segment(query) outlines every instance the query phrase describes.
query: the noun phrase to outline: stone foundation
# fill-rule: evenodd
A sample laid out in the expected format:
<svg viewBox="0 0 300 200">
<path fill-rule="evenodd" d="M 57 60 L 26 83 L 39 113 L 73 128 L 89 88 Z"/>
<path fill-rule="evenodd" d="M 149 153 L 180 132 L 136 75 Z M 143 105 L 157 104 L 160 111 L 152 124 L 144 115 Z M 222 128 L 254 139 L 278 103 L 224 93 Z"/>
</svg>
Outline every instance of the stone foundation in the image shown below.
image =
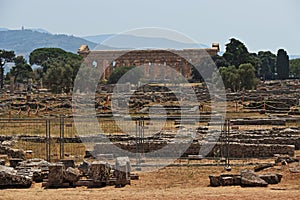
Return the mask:
<svg viewBox="0 0 300 200">
<path fill-rule="evenodd" d="M 294 156 L 295 146 L 293 145 L 267 144 L 256 144 L 234 143 L 229 143 L 229 156 L 232 158 L 267 158 L 272 157 L 276 154 L 285 154 L 290 156 Z M 167 149 L 166 147 L 167 143 L 163 142 L 158 142 L 154 143 L 145 143 L 138 149 L 144 149 L 144 153 L 149 153 L 148 156 L 159 157 L 173 157 L 182 155 L 182 157 L 188 157 L 188 155 L 198 155 L 200 151 L 201 147 L 201 143 L 192 143 L 184 152 L 180 152 L 184 146 L 189 145 L 182 143 L 169 143 Z M 134 157 L 136 150 L 136 143 L 115 143 L 115 146 L 107 143 L 99 143 L 95 145 L 93 155 L 102 154 L 114 154 L 114 156 L 127 156 Z M 212 157 L 221 157 L 221 152 L 225 150 L 225 146 L 220 143 L 217 143 L 208 154 L 203 156 Z"/>
</svg>

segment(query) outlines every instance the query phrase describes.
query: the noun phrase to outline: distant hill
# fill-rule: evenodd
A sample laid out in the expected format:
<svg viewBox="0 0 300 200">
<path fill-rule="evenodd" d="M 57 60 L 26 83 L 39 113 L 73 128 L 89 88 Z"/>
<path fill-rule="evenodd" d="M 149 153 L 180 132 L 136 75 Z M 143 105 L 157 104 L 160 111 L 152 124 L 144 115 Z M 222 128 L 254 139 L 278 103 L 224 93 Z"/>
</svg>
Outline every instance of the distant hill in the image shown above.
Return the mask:
<svg viewBox="0 0 300 200">
<path fill-rule="evenodd" d="M 290 60 L 295 59 L 299 59 L 300 57 L 300 55 L 289 55 L 289 58 Z"/>
<path fill-rule="evenodd" d="M 17 55 L 21 54 L 28 58 L 29 54 L 36 48 L 49 47 L 55 47 L 63 49 L 71 52 L 76 53 L 78 48 L 83 44 L 87 44 L 92 50 L 96 45 L 96 44 L 81 38 L 67 35 L 59 34 L 51 34 L 46 31 L 42 29 L 28 30 L 29 29 L 21 30 L 6 30 L 3 27 L 1 32 L 0 30 L 0 49 L 14 50 Z"/>
<path fill-rule="evenodd" d="M 0 26 L 0 31 L 8 31 L 10 29 L 5 28 L 1 28 Z"/>
<path fill-rule="evenodd" d="M 116 48 L 120 48 L 124 49 L 129 48 L 142 48 L 140 47 L 149 48 L 159 48 L 174 49 L 195 48 L 207 48 L 208 46 L 203 44 L 199 44 L 185 43 L 165 38 L 153 37 L 145 37 L 130 35 L 129 35 L 101 34 L 103 35 L 87 36 L 82 38 L 98 44 L 104 42 L 104 44 L 106 44 L 111 47 Z M 108 38 L 108 42 L 106 43 L 105 42 Z"/>
<path fill-rule="evenodd" d="M 142 47 L 149 48 L 171 48 L 175 49 L 192 48 L 207 48 L 208 46 L 201 44 L 194 44 L 184 43 L 164 38 L 160 38 L 144 37 L 129 35 L 118 35 L 118 37 L 113 37 L 116 34 L 106 34 L 93 36 L 89 36 L 82 38 L 68 35 L 60 34 L 51 34 L 46 30 L 39 28 L 35 28 L 20 30 L 10 30 L 6 28 L 0 28 L 0 49 L 13 50 L 18 55 L 24 55 L 28 59 L 29 55 L 33 50 L 37 48 L 48 47 L 54 47 L 63 49 L 71 52 L 76 53 L 78 48 L 83 44 L 88 45 L 91 50 L 97 46 L 97 49 L 127 49 L 138 48 Z M 109 46 L 100 45 L 96 45 L 100 43 L 111 37 L 114 38 L 109 41 Z"/>
</svg>

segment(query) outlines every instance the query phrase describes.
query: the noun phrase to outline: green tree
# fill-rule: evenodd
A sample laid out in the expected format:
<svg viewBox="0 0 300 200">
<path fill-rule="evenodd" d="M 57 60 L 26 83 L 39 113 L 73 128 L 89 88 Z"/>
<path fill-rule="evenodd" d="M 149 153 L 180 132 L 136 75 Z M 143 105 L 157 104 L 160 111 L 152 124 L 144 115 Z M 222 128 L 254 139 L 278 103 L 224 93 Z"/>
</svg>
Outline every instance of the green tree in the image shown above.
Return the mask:
<svg viewBox="0 0 300 200">
<path fill-rule="evenodd" d="M 30 64 L 32 65 L 36 64 L 37 65 L 43 66 L 43 67 L 47 65 L 47 62 L 60 57 L 65 57 L 65 55 L 67 52 L 59 48 L 39 48 L 37 49 L 36 49 L 30 53 L 29 60 Z"/>
<path fill-rule="evenodd" d="M 277 53 L 276 63 L 276 67 L 278 79 L 282 80 L 285 79 L 289 78 L 289 57 L 284 49 L 279 49 Z"/>
<path fill-rule="evenodd" d="M 73 85 L 72 71 L 73 71 L 72 67 L 69 64 L 65 63 L 56 63 L 48 69 L 44 77 L 44 81 L 46 82 L 48 86 L 52 91 L 52 92 L 57 93 L 66 92 L 66 93 L 70 92 Z"/>
<path fill-rule="evenodd" d="M 255 53 L 250 53 L 248 59 L 248 61 L 244 63 L 241 64 L 245 64 L 249 63 L 254 67 L 255 71 L 255 73 L 256 77 L 260 77 L 261 76 L 260 71 L 261 73 L 262 62 L 258 55 Z"/>
<path fill-rule="evenodd" d="M 236 39 L 232 38 L 231 38 L 229 43 L 227 44 L 226 45 L 226 50 L 223 56 L 225 59 L 229 64 L 229 65 L 233 65 L 237 67 L 241 64 L 248 63 L 250 55 L 245 45 L 240 41 Z"/>
<path fill-rule="evenodd" d="M 293 76 L 297 78 L 300 78 L 300 58 L 296 59 L 293 59 L 289 61 L 290 63 L 290 71 Z"/>
<path fill-rule="evenodd" d="M 222 80 L 218 79 L 216 74 L 213 75 L 213 82 L 218 85 L 220 85 L 220 81 L 223 81 L 223 83 L 226 89 L 229 89 L 234 92 L 238 91 L 242 89 L 253 89 L 256 85 L 258 82 L 255 75 L 255 69 L 253 65 L 249 63 L 245 64 L 241 64 L 238 69 L 233 65 L 226 67 L 221 67 L 219 68 L 219 72 L 222 78 Z"/>
<path fill-rule="evenodd" d="M 89 63 L 85 63 L 83 64 L 82 64 L 76 77 L 76 84 L 74 85 L 74 89 L 77 93 L 77 91 L 86 93 L 95 92 L 98 82 L 99 84 L 100 75 L 102 70 L 97 67 L 87 64 Z"/>
<path fill-rule="evenodd" d="M 116 68 L 111 72 L 111 73 L 108 79 L 107 83 L 110 84 L 114 84 L 118 82 L 121 78 L 122 77 L 124 76 L 124 81 L 128 81 L 128 82 L 136 84 L 140 79 L 143 75 L 143 73 L 140 69 L 135 67 L 136 66 L 121 66 Z M 133 70 L 132 72 L 128 73 L 126 73 L 130 71 Z M 123 81 L 122 83 L 124 83 Z"/>
<path fill-rule="evenodd" d="M 29 57 L 29 61 L 31 65 L 38 65 L 42 67 L 45 74 L 47 70 L 53 63 L 57 62 L 61 62 L 60 61 L 69 63 L 74 69 L 75 70 L 73 76 L 74 74 L 76 75 L 82 61 L 82 57 L 80 55 L 74 54 L 70 52 L 67 52 L 59 48 L 38 48 L 31 52 Z"/>
<path fill-rule="evenodd" d="M 28 80 L 29 78 L 33 78 L 33 71 L 31 67 L 27 62 L 23 56 L 18 56 L 14 58 L 14 60 L 15 66 L 12 67 L 9 73 L 9 76 L 14 76 L 15 78 L 15 82 L 23 83 L 24 79 Z"/>
<path fill-rule="evenodd" d="M 258 56 L 261 61 L 261 67 L 260 76 L 262 80 L 270 80 L 275 78 L 275 71 L 276 55 L 269 51 L 259 51 L 258 54 Z"/>
<path fill-rule="evenodd" d="M 55 93 L 66 92 L 70 92 L 73 86 L 74 80 L 81 65 L 83 60 L 81 56 L 76 54 L 71 53 L 58 48 L 41 48 L 33 51 L 30 55 L 30 62 L 33 66 L 33 64 L 40 65 L 42 69 L 35 70 L 35 74 L 38 79 L 42 79 L 45 84 Z"/>
<path fill-rule="evenodd" d="M 14 51 L 12 51 L 0 50 L 0 88 L 2 89 L 4 85 L 4 68 L 6 63 L 9 62 L 13 62 L 13 60 L 15 56 L 15 55 Z"/>
<path fill-rule="evenodd" d="M 214 62 L 217 67 L 218 68 L 222 67 L 226 67 L 230 65 L 229 64 L 225 58 L 223 56 L 215 55 L 216 56 L 212 56 L 212 58 Z"/>
<path fill-rule="evenodd" d="M 240 77 L 237 68 L 233 65 L 226 67 L 220 67 L 219 70 L 221 77 L 222 77 L 225 88 L 229 89 L 234 92 L 239 90 L 240 86 Z"/>
<path fill-rule="evenodd" d="M 255 87 L 257 82 L 256 79 L 255 73 L 255 69 L 253 65 L 249 63 L 245 64 L 241 64 L 238 69 L 239 78 L 240 82 L 240 88 L 243 89 L 249 90 L 254 88 Z"/>
</svg>

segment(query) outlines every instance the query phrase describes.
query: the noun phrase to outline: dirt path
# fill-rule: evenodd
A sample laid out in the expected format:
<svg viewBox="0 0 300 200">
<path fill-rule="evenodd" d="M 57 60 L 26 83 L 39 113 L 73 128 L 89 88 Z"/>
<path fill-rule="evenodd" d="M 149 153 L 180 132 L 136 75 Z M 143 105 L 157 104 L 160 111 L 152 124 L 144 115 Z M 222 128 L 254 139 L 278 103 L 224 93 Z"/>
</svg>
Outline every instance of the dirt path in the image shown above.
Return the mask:
<svg viewBox="0 0 300 200">
<path fill-rule="evenodd" d="M 277 185 L 270 185 L 265 188 L 243 188 L 238 186 L 230 187 L 208 187 L 209 183 L 208 174 L 218 174 L 222 172 L 222 167 L 168 167 L 158 171 L 147 173 L 140 173 L 140 180 L 132 181 L 132 184 L 123 188 L 115 188 L 111 186 L 103 188 L 97 188 L 91 189 L 84 187 L 61 189 L 45 189 L 41 188 L 41 184 L 35 184 L 29 189 L 13 189 L 1 190 L 0 195 L 0 199 L 7 200 L 7 199 L 16 200 L 33 200 L 37 199 L 48 200 L 86 199 L 92 200 L 105 199 L 155 199 L 216 199 L 220 200 L 237 199 L 261 199 L 265 200 L 272 199 L 299 199 L 300 195 L 300 173 L 291 174 L 286 167 L 276 171 L 284 175 L 281 183 Z M 238 173 L 241 168 L 234 168 L 232 173 Z M 269 169 L 265 172 L 271 172 Z"/>
</svg>

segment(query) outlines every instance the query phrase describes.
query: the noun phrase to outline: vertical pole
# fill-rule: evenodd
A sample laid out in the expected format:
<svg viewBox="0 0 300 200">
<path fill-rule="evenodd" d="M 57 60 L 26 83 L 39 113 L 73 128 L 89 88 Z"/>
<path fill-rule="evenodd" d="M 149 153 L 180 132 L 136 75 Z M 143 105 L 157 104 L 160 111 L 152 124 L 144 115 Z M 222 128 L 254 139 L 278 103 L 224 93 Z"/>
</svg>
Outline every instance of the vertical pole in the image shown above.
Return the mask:
<svg viewBox="0 0 300 200">
<path fill-rule="evenodd" d="M 230 163 L 229 154 L 229 139 L 230 123 L 230 119 L 226 121 L 226 128 L 227 126 L 226 131 L 226 155 L 227 153 L 226 158 L 226 165 L 225 170 L 227 171 L 231 171 Z"/>
<path fill-rule="evenodd" d="M 220 139 L 221 137 L 220 144 L 220 154 L 221 158 L 224 158 L 224 148 L 223 150 L 224 146 L 223 147 L 224 144 L 224 124 L 225 123 L 221 124 L 221 130 L 220 128 L 221 132 Z"/>
<path fill-rule="evenodd" d="M 228 121 L 226 118 L 225 131 L 225 137 L 226 151 L 226 158 L 225 165 L 227 169 L 228 163 Z"/>
<path fill-rule="evenodd" d="M 135 122 L 136 124 L 136 140 L 135 138 L 136 142 L 136 156 L 137 154 L 136 159 L 136 164 L 138 165 L 139 164 L 138 161 L 138 127 L 139 123 L 138 125 L 138 120 L 137 118 Z"/>
<path fill-rule="evenodd" d="M 227 130 L 228 128 L 227 135 L 227 155 L 228 163 L 227 161 L 228 166 L 227 167 L 231 166 L 230 165 L 229 152 L 230 151 L 229 146 L 229 140 L 230 126 L 230 118 L 228 121 L 228 125 Z"/>
<path fill-rule="evenodd" d="M 141 125 L 141 121 L 140 118 L 138 119 L 136 119 L 136 163 L 137 167 L 136 165 L 136 170 L 139 171 L 141 170 L 140 165 L 140 157 L 139 155 L 140 149 L 139 145 L 140 141 L 140 134 L 141 130 L 140 129 Z"/>
<path fill-rule="evenodd" d="M 64 118 L 61 114 L 60 119 L 60 159 L 64 159 Z"/>
<path fill-rule="evenodd" d="M 142 115 L 142 120 L 141 124 L 142 122 L 141 126 L 142 124 L 141 129 L 141 151 L 142 149 L 141 153 L 144 154 L 144 129 L 145 131 L 144 126 L 144 118 Z"/>
<path fill-rule="evenodd" d="M 48 118 L 46 121 L 46 159 L 49 163 L 50 161 L 50 121 Z"/>
</svg>

